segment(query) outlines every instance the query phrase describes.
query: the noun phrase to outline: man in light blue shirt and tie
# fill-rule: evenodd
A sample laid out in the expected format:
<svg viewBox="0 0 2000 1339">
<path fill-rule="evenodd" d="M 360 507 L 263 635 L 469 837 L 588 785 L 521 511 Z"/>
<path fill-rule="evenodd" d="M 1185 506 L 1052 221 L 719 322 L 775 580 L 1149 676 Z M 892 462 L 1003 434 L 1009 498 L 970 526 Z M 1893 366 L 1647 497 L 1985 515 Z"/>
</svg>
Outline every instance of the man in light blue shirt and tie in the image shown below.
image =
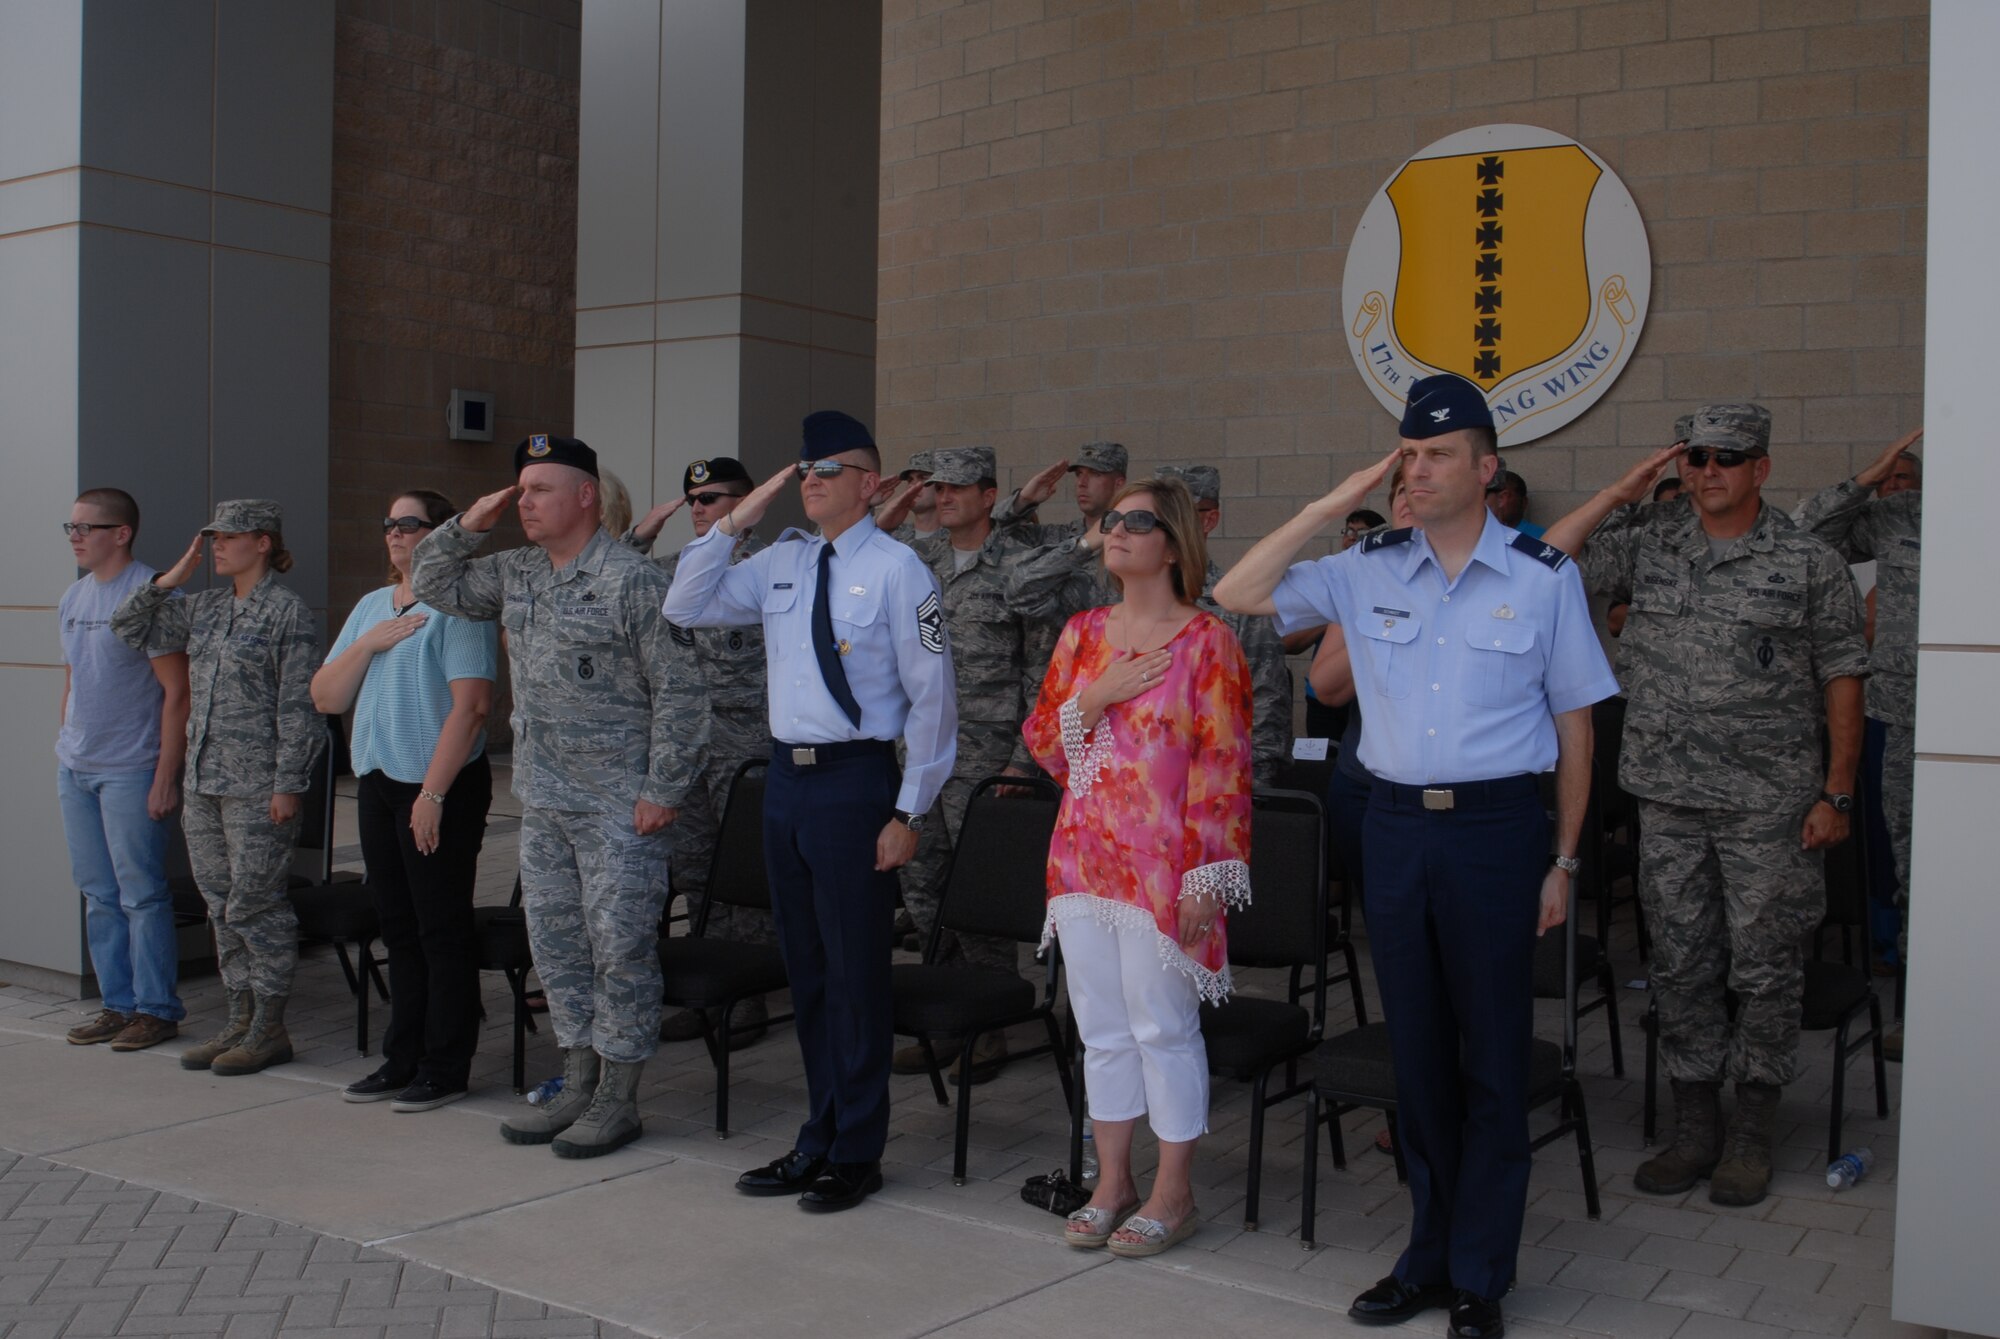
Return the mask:
<svg viewBox="0 0 2000 1339">
<path fill-rule="evenodd" d="M 760 624 L 764 629 L 773 756 L 765 796 L 764 849 L 779 940 L 790 982 L 811 1107 L 791 1153 L 738 1179 L 738 1190 L 755 1196 L 797 1194 L 801 1208 L 821 1213 L 852 1207 L 881 1186 L 880 1157 L 887 1139 L 892 1022 L 890 939 L 898 886 L 895 871 L 913 856 L 923 821 L 953 769 L 957 724 L 955 680 L 935 580 L 923 559 L 879 529 L 867 508 L 880 483 L 880 457 L 865 425 L 838 411 L 820 411 L 804 419 L 801 459 L 751 493 L 709 532 L 684 548 L 663 611 L 670 622 L 689 628 Z M 772 546 L 730 566 L 736 533 L 756 524 L 794 476 L 819 537 L 790 529 Z M 901 738 L 907 762 L 899 776 L 894 749 Z"/>
<path fill-rule="evenodd" d="M 1362 1324 L 1390 1324 L 1447 1305 L 1454 1339 L 1495 1339 L 1505 1331 L 1499 1300 L 1513 1281 L 1531 1161 L 1526 1113 L 1535 937 L 1565 920 L 1591 778 L 1591 704 L 1618 691 L 1591 624 L 1581 580 L 1563 552 L 1506 528 L 1484 508 L 1483 491 L 1499 466 L 1485 394 L 1464 379 L 1441 374 L 1412 383 L 1396 452 L 1358 473 L 1258 544 L 1216 587 L 1217 601 L 1242 614 L 1276 614 L 1281 634 L 1334 621 L 1343 626 L 1366 721 L 1360 759 L 1376 779 L 1364 825 L 1365 907 L 1397 1081 L 1398 1129 L 1414 1205 L 1410 1242 L 1391 1275 L 1357 1297 L 1349 1314 Z M 1287 567 L 1298 550 L 1326 525 L 1340 523 L 1401 459 L 1417 527 L 1377 532 L 1343 553 Z M 1554 768 L 1559 802 L 1553 845 L 1537 776 Z"/>
</svg>

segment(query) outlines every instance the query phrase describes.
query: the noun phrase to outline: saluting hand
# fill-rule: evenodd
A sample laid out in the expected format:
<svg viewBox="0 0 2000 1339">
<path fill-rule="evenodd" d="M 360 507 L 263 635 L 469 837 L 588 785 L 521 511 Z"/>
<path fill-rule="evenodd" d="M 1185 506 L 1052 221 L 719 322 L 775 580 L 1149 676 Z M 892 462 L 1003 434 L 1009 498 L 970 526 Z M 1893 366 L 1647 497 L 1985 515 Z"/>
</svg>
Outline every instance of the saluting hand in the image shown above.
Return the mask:
<svg viewBox="0 0 2000 1339">
<path fill-rule="evenodd" d="M 484 533 L 490 530 L 504 512 L 508 505 L 518 497 L 520 489 L 517 484 L 482 497 L 462 513 L 459 519 L 460 527 L 468 532 Z"/>
<path fill-rule="evenodd" d="M 1870 466 L 1855 477 L 1855 483 L 1865 488 L 1874 488 L 1890 475 L 1901 453 L 1909 449 L 1924 436 L 1924 428 L 1920 427 L 1887 446 L 1883 452 Z"/>
<path fill-rule="evenodd" d="M 893 531 L 905 521 L 913 507 L 916 494 L 926 484 L 912 477 L 894 486 L 876 519 L 879 527 L 886 531 Z"/>
<path fill-rule="evenodd" d="M 634 530 L 635 538 L 648 545 L 660 534 L 667 520 L 687 503 L 684 496 L 655 506 L 642 518 Z"/>
<path fill-rule="evenodd" d="M 1649 498 L 1653 487 L 1669 467 L 1687 451 L 1686 443 L 1675 443 L 1650 454 L 1606 490 L 1605 494 L 1622 504 L 1639 503 Z"/>
<path fill-rule="evenodd" d="M 1369 495 L 1384 484 L 1404 454 L 1404 448 L 1400 444 L 1376 464 L 1356 471 L 1323 498 L 1318 505 L 1323 517 L 1341 521 L 1363 504 Z"/>
<path fill-rule="evenodd" d="M 717 522 L 717 528 L 732 537 L 740 535 L 760 522 L 770 506 L 784 489 L 787 483 L 797 478 L 797 466 L 788 464 L 746 496 L 729 514 Z"/>
<path fill-rule="evenodd" d="M 197 533 L 187 551 L 170 569 L 156 577 L 153 584 L 165 589 L 175 589 L 185 584 L 201 565 L 205 535 Z"/>
<path fill-rule="evenodd" d="M 1034 505 L 1048 500 L 1053 497 L 1061 479 L 1071 466 L 1067 459 L 1062 459 L 1038 472 L 1019 488 L 1019 495 L 1023 504 Z"/>
</svg>

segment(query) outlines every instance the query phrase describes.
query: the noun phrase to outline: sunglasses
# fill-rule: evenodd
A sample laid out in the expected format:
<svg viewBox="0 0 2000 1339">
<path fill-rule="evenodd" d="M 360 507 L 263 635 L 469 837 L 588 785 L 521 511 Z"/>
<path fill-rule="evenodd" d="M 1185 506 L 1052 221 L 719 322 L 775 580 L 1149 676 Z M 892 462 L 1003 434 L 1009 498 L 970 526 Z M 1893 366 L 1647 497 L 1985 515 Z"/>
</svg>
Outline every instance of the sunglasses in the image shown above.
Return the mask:
<svg viewBox="0 0 2000 1339">
<path fill-rule="evenodd" d="M 1690 468 L 1698 470 L 1706 467 L 1712 458 L 1719 468 L 1732 469 L 1738 467 L 1755 458 L 1753 453 L 1740 450 L 1698 447 L 1687 450 L 1684 459 Z"/>
<path fill-rule="evenodd" d="M 408 535 L 414 534 L 421 530 L 436 528 L 434 524 L 422 518 L 407 517 L 384 517 L 381 523 L 382 530 L 385 535 L 393 531 Z"/>
<path fill-rule="evenodd" d="M 1109 535 L 1115 527 L 1122 523 L 1128 534 L 1135 536 L 1147 534 L 1158 528 L 1171 536 L 1174 532 L 1154 512 L 1143 510 L 1124 511 L 1108 511 L 1102 515 L 1100 526 L 1102 533 Z"/>
<path fill-rule="evenodd" d="M 796 466 L 799 478 L 803 480 L 811 474 L 825 480 L 839 478 L 841 471 L 850 469 L 862 472 L 868 472 L 863 466 L 831 460 L 819 460 L 817 461 L 799 461 Z"/>
<path fill-rule="evenodd" d="M 117 523 L 75 523 L 65 522 L 62 527 L 66 536 L 77 537 L 86 537 L 97 531 L 111 531 L 120 527 Z"/>
<path fill-rule="evenodd" d="M 740 497 L 745 495 L 711 491 L 707 492 L 685 494 L 686 501 L 691 504 L 709 507 L 724 499 Z"/>
</svg>

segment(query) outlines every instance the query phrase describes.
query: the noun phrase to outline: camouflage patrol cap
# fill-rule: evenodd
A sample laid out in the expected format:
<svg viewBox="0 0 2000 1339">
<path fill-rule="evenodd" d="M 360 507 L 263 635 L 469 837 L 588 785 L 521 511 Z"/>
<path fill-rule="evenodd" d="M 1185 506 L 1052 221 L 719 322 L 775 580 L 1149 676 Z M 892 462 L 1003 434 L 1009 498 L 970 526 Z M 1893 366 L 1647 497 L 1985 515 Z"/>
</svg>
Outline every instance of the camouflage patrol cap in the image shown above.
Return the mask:
<svg viewBox="0 0 2000 1339">
<path fill-rule="evenodd" d="M 1691 447 L 1710 447 L 1743 451 L 1758 454 L 1768 454 L 1771 425 L 1769 409 L 1754 402 L 1708 404 L 1694 413 L 1686 440 Z"/>
<path fill-rule="evenodd" d="M 907 480 L 912 473 L 931 474 L 936 470 L 935 451 L 927 449 L 914 452 L 903 469 L 899 472 L 899 478 Z"/>
<path fill-rule="evenodd" d="M 1108 441 L 1097 441 L 1084 444 L 1077 448 L 1070 469 L 1086 468 L 1103 473 L 1121 476 L 1127 475 L 1129 461 L 1126 448 L 1120 443 Z"/>
<path fill-rule="evenodd" d="M 1220 495 L 1220 476 L 1216 467 L 1204 463 L 1186 466 L 1162 466 L 1156 472 L 1156 478 L 1177 478 L 1184 484 L 1197 502 L 1207 502 L 1219 505 Z"/>
<path fill-rule="evenodd" d="M 276 535 L 282 534 L 282 511 L 279 503 L 269 499 L 233 499 L 219 502 L 211 522 L 201 530 L 202 534 L 239 534 L 260 531 Z"/>
<path fill-rule="evenodd" d="M 1673 431 L 1672 441 L 1677 443 L 1688 441 L 1694 419 L 1694 414 L 1685 414 L 1675 420 Z"/>
<path fill-rule="evenodd" d="M 933 471 L 929 483 L 947 485 L 975 485 L 996 478 L 996 463 L 994 450 L 990 445 L 953 448 L 940 448 L 933 452 Z"/>
</svg>

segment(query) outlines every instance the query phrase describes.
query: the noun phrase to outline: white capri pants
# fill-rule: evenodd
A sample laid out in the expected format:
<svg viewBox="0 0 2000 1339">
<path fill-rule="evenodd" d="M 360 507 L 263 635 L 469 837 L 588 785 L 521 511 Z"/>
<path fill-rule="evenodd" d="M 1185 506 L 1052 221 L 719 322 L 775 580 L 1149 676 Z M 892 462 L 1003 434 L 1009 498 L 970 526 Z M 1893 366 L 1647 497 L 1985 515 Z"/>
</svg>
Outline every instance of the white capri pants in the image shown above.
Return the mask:
<svg viewBox="0 0 2000 1339">
<path fill-rule="evenodd" d="M 1207 1131 L 1209 1080 L 1205 1046 L 1199 1023 L 1199 992 L 1194 978 L 1163 960 L 1159 931 L 1152 923 L 1106 924 L 1090 914 L 1062 918 L 1057 925 L 1071 1006 L 1085 1050 L 1084 1063 L 1090 1116 L 1096 1121 L 1122 1121 L 1147 1115 L 1155 1137 L 1164 1142 L 1189 1142 Z"/>
</svg>

